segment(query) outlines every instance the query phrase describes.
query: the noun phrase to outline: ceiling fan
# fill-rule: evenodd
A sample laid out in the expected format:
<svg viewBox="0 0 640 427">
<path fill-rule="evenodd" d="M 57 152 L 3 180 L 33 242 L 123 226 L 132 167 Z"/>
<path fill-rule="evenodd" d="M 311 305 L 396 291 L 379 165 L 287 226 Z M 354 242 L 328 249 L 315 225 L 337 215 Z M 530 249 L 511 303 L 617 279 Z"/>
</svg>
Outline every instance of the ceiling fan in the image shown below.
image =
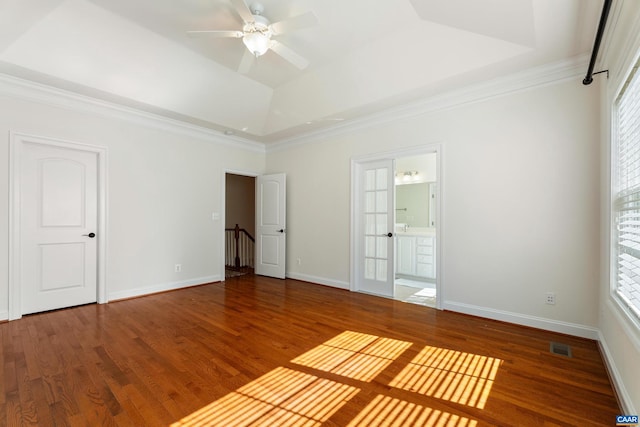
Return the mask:
<svg viewBox="0 0 640 427">
<path fill-rule="evenodd" d="M 250 8 L 243 0 L 231 0 L 232 4 L 244 23 L 242 30 L 214 30 L 188 31 L 187 34 L 191 36 L 206 36 L 220 38 L 241 38 L 247 48 L 239 66 L 238 71 L 242 73 L 247 73 L 256 58 L 271 50 L 298 68 L 305 69 L 309 64 L 308 60 L 277 40 L 272 39 L 272 36 L 276 36 L 292 30 L 312 26 L 317 23 L 317 19 L 313 13 L 309 12 L 274 23 L 270 23 L 268 19 L 262 15 L 264 8 L 261 3 L 253 3 Z"/>
</svg>

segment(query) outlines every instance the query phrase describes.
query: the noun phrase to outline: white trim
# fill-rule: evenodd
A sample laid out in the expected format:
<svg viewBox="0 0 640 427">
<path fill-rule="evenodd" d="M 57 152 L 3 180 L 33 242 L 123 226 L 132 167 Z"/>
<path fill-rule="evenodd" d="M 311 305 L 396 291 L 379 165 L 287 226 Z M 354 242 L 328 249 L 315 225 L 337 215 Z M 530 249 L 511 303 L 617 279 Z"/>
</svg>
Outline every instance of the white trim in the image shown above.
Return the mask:
<svg viewBox="0 0 640 427">
<path fill-rule="evenodd" d="M 212 283 L 220 282 L 221 275 L 213 275 L 211 276 L 207 276 L 181 281 L 172 282 L 148 286 L 120 291 L 113 292 L 109 294 L 110 301 L 114 301 L 150 295 L 157 293 L 181 289 L 196 286 Z"/>
<path fill-rule="evenodd" d="M 381 111 L 362 118 L 344 122 L 329 129 L 315 131 L 279 141 L 267 144 L 266 149 L 267 153 L 285 150 L 297 146 L 315 142 L 320 142 L 330 137 L 382 125 L 415 116 L 429 114 L 487 100 L 536 87 L 546 86 L 570 79 L 578 79 L 585 70 L 588 63 L 588 56 L 584 55 L 553 63 L 461 88 L 448 91 L 444 93 L 426 97 L 419 101 Z"/>
<path fill-rule="evenodd" d="M 256 136 L 254 140 L 237 136 L 228 136 L 219 131 L 199 125 L 107 101 L 0 73 L 0 93 L 20 99 L 27 100 L 83 113 L 89 112 L 107 117 L 121 119 L 141 125 L 189 136 L 225 146 L 263 153 L 278 151 L 299 145 L 323 140 L 330 136 L 343 134 L 405 118 L 457 107 L 463 105 L 482 101 L 535 87 L 553 84 L 560 81 L 579 77 L 588 63 L 588 57 L 583 55 L 565 60 L 548 64 L 440 94 L 428 95 L 420 101 L 392 108 L 332 127 L 265 144 L 259 139 L 269 139 L 268 135 Z"/>
<path fill-rule="evenodd" d="M 357 236 L 356 228 L 357 226 L 356 215 L 358 207 L 358 199 L 356 196 L 360 187 L 358 169 L 359 171 L 358 162 L 356 159 L 352 158 L 350 162 L 350 181 L 351 185 L 350 196 L 350 222 L 349 226 L 350 232 L 350 269 L 349 291 L 356 291 L 357 287 L 355 282 L 357 275 L 357 257 L 356 234 Z"/>
<path fill-rule="evenodd" d="M 0 321 L 4 321 L 8 320 L 8 312 L 9 311 L 3 310 L 1 311 L 0 312 Z"/>
<path fill-rule="evenodd" d="M 348 290 L 350 289 L 350 282 L 341 281 L 310 275 L 299 273 L 291 272 L 287 272 L 286 277 L 291 279 L 322 285 L 343 289 Z"/>
<path fill-rule="evenodd" d="M 572 323 L 506 311 L 447 300 L 443 303 L 443 309 L 476 316 L 545 330 L 560 333 L 596 340 L 600 339 L 598 328 Z"/>
<path fill-rule="evenodd" d="M 617 368 L 613 357 L 603 334 L 598 330 L 598 338 L 600 350 L 605 364 L 608 371 L 620 404 L 621 405 L 622 413 L 627 414 L 637 414 L 638 412 L 634 406 L 633 401 L 626 388 L 624 380 Z"/>
<path fill-rule="evenodd" d="M 611 83 L 608 87 L 609 91 L 606 98 L 606 104 L 603 108 L 608 111 L 609 129 L 607 145 L 608 153 L 607 163 L 608 167 L 607 187 L 602 190 L 606 192 L 607 208 L 607 225 L 608 239 L 603 241 L 608 241 L 608 263 L 606 267 L 609 271 L 608 289 L 606 305 L 614 313 L 617 320 L 636 349 L 640 352 L 640 320 L 627 306 L 617 294 L 618 279 L 616 275 L 618 259 L 617 249 L 618 241 L 615 220 L 616 209 L 614 205 L 618 189 L 613 187 L 618 185 L 616 178 L 618 174 L 618 127 L 618 105 L 616 101 L 620 96 L 624 85 L 629 78 L 633 67 L 640 59 L 640 22 L 635 22 L 634 27 L 636 37 L 628 39 L 622 52 L 623 61 L 618 69 L 620 73 Z"/>
<path fill-rule="evenodd" d="M 8 320 L 16 320 L 22 317 L 20 267 L 21 263 L 20 252 L 21 239 L 20 228 L 21 209 L 20 198 L 20 189 L 21 155 L 24 143 L 33 143 L 95 153 L 97 157 L 98 167 L 98 227 L 96 231 L 99 237 L 97 245 L 97 293 L 96 298 L 98 303 L 107 303 L 107 254 L 108 240 L 107 227 L 108 221 L 107 214 L 108 210 L 107 171 L 107 149 L 103 147 L 79 143 L 65 140 L 10 131 L 9 136 L 10 143 L 9 164 L 9 272 L 8 293 L 9 297 Z"/>
<path fill-rule="evenodd" d="M 254 141 L 236 136 L 227 136 L 218 131 L 202 126 L 144 111 L 134 108 L 65 90 L 0 73 L 0 94 L 14 97 L 18 99 L 30 101 L 78 112 L 85 113 L 89 112 L 104 117 L 128 121 L 135 124 L 196 138 L 224 146 L 242 149 L 254 152 L 265 153 L 265 147 L 263 143 Z"/>
<path fill-rule="evenodd" d="M 443 157 L 443 143 L 432 143 L 405 148 L 351 157 L 350 231 L 350 280 L 348 289 L 352 291 L 359 290 L 356 282 L 358 275 L 357 264 L 358 254 L 356 242 L 357 238 L 357 219 L 359 179 L 358 172 L 360 163 L 386 159 L 392 159 L 432 153 L 436 153 L 437 201 L 436 245 L 436 308 L 441 309 L 443 300 L 445 272 L 443 268 L 444 264 L 444 221 L 444 175 L 443 170 L 444 166 Z"/>
<path fill-rule="evenodd" d="M 640 330 L 635 322 L 635 319 L 631 318 L 622 305 L 610 294 L 609 297 L 605 304 L 607 309 L 609 309 L 616 319 L 617 323 L 624 331 L 628 339 L 640 354 Z"/>
<path fill-rule="evenodd" d="M 631 29 L 625 32 L 626 36 L 622 39 L 621 43 L 623 44 L 618 54 L 610 46 L 614 39 L 613 35 L 617 33 L 617 26 L 619 23 L 619 18 L 624 8 L 624 2 L 613 2 L 613 21 L 609 18 L 610 25 L 606 26 L 609 30 L 605 33 L 605 48 L 601 66 L 609 69 L 610 75 L 608 86 L 615 89 L 609 91 L 609 102 L 614 102 L 622 86 L 626 80 L 631 68 L 637 60 L 638 54 L 638 46 L 640 46 L 640 21 L 636 19 L 633 24 Z"/>
</svg>

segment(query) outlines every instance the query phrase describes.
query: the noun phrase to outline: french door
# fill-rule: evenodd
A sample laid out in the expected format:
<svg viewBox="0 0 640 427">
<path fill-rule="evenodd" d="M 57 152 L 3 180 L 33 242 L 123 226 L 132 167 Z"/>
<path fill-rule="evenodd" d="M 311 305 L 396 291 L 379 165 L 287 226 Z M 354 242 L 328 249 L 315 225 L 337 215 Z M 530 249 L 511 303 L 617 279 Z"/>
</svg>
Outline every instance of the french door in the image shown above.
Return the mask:
<svg viewBox="0 0 640 427">
<path fill-rule="evenodd" d="M 394 289 L 394 223 L 395 219 L 394 204 L 394 160 L 389 159 L 357 163 L 355 190 L 357 195 L 355 206 L 356 248 L 356 290 L 383 296 L 393 297 Z"/>
</svg>

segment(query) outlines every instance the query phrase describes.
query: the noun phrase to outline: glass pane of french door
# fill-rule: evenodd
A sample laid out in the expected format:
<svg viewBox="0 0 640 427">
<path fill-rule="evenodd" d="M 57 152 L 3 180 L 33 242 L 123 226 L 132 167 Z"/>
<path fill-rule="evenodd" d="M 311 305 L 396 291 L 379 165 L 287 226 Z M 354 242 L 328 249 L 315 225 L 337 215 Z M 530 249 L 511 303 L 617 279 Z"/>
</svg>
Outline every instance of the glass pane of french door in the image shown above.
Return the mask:
<svg viewBox="0 0 640 427">
<path fill-rule="evenodd" d="M 393 238 L 388 235 L 393 232 L 393 202 L 394 198 L 393 160 L 384 160 L 360 164 L 360 200 L 358 217 L 360 221 L 360 232 L 358 238 L 360 245 L 358 290 L 385 296 L 393 296 Z"/>
</svg>

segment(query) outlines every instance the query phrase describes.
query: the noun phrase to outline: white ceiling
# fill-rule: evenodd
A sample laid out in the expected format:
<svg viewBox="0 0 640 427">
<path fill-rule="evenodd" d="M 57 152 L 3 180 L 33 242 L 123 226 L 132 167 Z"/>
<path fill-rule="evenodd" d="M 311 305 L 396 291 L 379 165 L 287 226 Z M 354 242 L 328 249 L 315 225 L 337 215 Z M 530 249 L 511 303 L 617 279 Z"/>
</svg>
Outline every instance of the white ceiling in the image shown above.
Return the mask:
<svg viewBox="0 0 640 427">
<path fill-rule="evenodd" d="M 468 85 L 590 53 L 603 0 L 262 0 L 264 15 L 273 23 L 311 10 L 319 20 L 316 26 L 289 32 L 274 38 L 311 61 L 309 67 L 301 71 L 271 51 L 256 60 L 247 75 L 236 71 L 246 49 L 240 39 L 193 38 L 186 35 L 187 30 L 237 30 L 243 24 L 229 0 L 4 0 L 0 7 L 0 72 L 17 76 L 221 131 L 227 130 L 251 140 L 268 143 L 292 137 Z"/>
</svg>

